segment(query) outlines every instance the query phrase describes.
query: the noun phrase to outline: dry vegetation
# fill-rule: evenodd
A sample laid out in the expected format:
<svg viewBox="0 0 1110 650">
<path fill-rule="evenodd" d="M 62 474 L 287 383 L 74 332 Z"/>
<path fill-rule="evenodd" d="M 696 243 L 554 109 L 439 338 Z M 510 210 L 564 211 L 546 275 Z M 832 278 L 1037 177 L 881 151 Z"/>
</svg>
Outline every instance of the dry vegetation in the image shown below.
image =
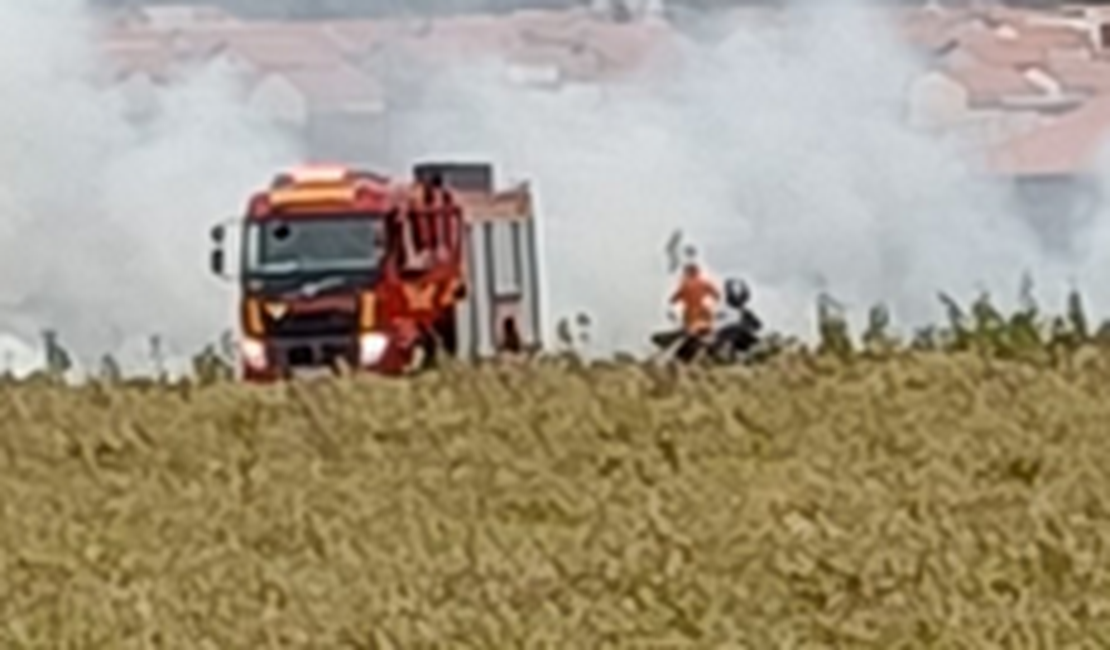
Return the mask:
<svg viewBox="0 0 1110 650">
<path fill-rule="evenodd" d="M 821 350 L 784 352 L 755 368 L 674 370 L 630 363 L 583 365 L 563 358 L 526 365 L 451 369 L 403 382 L 345 379 L 265 389 L 220 384 L 52 386 L 46 379 L 0 387 L 0 648 L 609 648 L 948 648 L 1105 647 L 1110 644 L 1110 573 L 1105 553 L 1110 487 L 1110 351 L 1087 331 L 1078 308 L 1046 333 L 1029 313 L 1001 321 L 981 306 L 970 325 L 954 314 L 952 332 L 918 337 L 915 351 L 868 332 L 870 352 L 849 352 L 843 332 L 828 313 Z"/>
</svg>

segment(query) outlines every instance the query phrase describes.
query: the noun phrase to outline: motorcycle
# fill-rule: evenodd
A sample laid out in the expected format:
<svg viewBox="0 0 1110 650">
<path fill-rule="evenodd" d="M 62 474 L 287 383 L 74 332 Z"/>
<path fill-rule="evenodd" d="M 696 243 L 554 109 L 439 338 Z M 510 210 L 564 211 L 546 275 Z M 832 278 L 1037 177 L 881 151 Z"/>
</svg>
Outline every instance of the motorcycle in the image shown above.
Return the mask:
<svg viewBox="0 0 1110 650">
<path fill-rule="evenodd" d="M 651 338 L 653 345 L 662 352 L 673 352 L 673 358 L 683 363 L 689 363 L 704 355 L 715 363 L 730 364 L 749 362 L 751 354 L 761 343 L 762 322 L 747 306 L 751 296 L 749 287 L 740 280 L 731 279 L 725 282 L 725 304 L 733 313 L 719 312 L 717 322 L 712 330 L 700 336 L 690 335 L 681 329 L 655 333 Z"/>
</svg>

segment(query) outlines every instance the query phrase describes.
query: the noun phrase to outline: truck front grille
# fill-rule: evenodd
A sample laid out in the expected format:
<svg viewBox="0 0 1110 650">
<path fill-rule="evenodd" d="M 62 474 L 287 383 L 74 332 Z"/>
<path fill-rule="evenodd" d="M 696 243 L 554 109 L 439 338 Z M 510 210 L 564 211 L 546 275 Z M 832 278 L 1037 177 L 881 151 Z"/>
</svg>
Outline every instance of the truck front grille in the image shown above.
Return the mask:
<svg viewBox="0 0 1110 650">
<path fill-rule="evenodd" d="M 271 336 L 280 337 L 308 337 L 353 335 L 357 327 L 357 316 L 354 312 L 324 311 L 312 313 L 295 313 L 287 314 L 279 319 L 266 315 L 266 330 Z"/>
<path fill-rule="evenodd" d="M 275 340 L 272 345 L 277 364 L 287 368 L 305 368 L 314 367 L 337 366 L 340 360 L 349 365 L 354 363 L 356 356 L 355 341 L 353 337 L 341 339 L 300 340 Z"/>
</svg>

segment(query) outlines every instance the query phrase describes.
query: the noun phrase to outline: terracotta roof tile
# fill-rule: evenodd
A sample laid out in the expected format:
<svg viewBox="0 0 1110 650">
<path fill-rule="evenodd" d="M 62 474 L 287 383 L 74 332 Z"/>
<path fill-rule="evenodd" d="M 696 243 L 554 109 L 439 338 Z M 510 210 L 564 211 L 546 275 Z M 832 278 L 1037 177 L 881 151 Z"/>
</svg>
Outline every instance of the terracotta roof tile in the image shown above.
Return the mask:
<svg viewBox="0 0 1110 650">
<path fill-rule="evenodd" d="M 404 42 L 410 51 L 425 61 L 438 62 L 456 61 L 461 58 L 472 59 L 490 55 L 499 55 L 509 50 L 520 41 L 512 23 L 508 20 L 485 16 L 467 17 L 430 21 L 421 30 L 397 35 L 392 42 Z"/>
<path fill-rule="evenodd" d="M 316 23 L 321 32 L 327 35 L 346 52 L 358 54 L 373 50 L 382 40 L 398 38 L 412 32 L 414 28 L 412 21 L 358 19 L 323 21 Z"/>
<path fill-rule="evenodd" d="M 237 17 L 218 6 L 206 4 L 162 4 L 130 7 L 116 11 L 110 20 L 117 25 L 134 26 L 148 25 L 155 29 L 172 29 L 192 24 L 213 24 L 237 22 Z"/>
<path fill-rule="evenodd" d="M 384 89 L 377 79 L 349 65 L 342 65 L 334 67 L 321 69 L 317 68 L 305 68 L 289 70 L 278 74 L 287 80 L 303 94 L 316 111 L 362 110 L 367 109 L 379 110 L 384 107 L 385 95 Z"/>
<path fill-rule="evenodd" d="M 1025 66 L 1041 64 L 1047 60 L 1049 48 L 1037 43 L 1027 44 L 1018 39 L 1011 40 L 1003 38 L 991 31 L 969 33 L 960 38 L 960 49 L 964 51 L 985 64 L 995 66 Z"/>
<path fill-rule="evenodd" d="M 588 9 L 575 9 L 564 11 L 530 9 L 515 11 L 502 19 L 517 33 L 531 32 L 553 36 L 566 36 L 572 34 L 584 24 L 594 20 Z"/>
<path fill-rule="evenodd" d="M 1102 96 L 1089 101 L 1086 105 L 1062 116 L 1031 132 L 989 150 L 986 159 L 988 169 L 995 173 L 1016 176 L 1025 175 L 1072 174 L 1088 169 L 1110 133 L 1110 96 Z"/>
<path fill-rule="evenodd" d="M 346 62 L 345 53 L 330 35 L 323 31 L 319 25 L 291 25 L 281 24 L 253 25 L 248 28 L 205 29 L 192 30 L 184 33 L 184 38 L 191 43 L 194 51 L 212 54 L 222 51 L 235 54 L 263 71 L 278 71 L 297 68 L 339 66 Z"/>
<path fill-rule="evenodd" d="M 1100 94 L 1110 92 L 1110 61 L 1100 60 L 1082 61 L 1054 60 L 1048 62 L 1045 67 L 1046 71 L 1061 82 L 1064 88 L 1073 91 Z"/>
<path fill-rule="evenodd" d="M 456 60 L 460 57 L 474 57 L 507 51 L 516 41 L 516 35 L 509 21 L 503 17 L 483 16 L 465 16 L 451 19 L 426 20 L 336 21 L 322 24 L 321 29 L 337 43 L 340 50 L 354 60 L 372 61 L 377 52 L 385 50 L 403 53 L 404 58 L 431 63 Z"/>
<path fill-rule="evenodd" d="M 594 53 L 585 51 L 577 52 L 565 46 L 542 44 L 519 44 L 510 48 L 506 55 L 505 63 L 514 68 L 552 69 L 556 76 L 548 81 L 556 84 L 562 81 L 583 81 L 595 78 L 600 74 L 601 64 L 600 57 Z"/>
<path fill-rule="evenodd" d="M 892 18 L 896 29 L 911 45 L 928 49 L 937 49 L 956 38 L 959 27 L 966 23 L 968 16 L 967 11 L 955 10 L 942 10 L 934 12 L 920 9 L 895 11 Z"/>
<path fill-rule="evenodd" d="M 1089 32 L 1073 28 L 1061 26 L 1028 26 L 1019 30 L 1019 41 L 1048 49 L 1089 50 L 1093 49 L 1093 43 Z"/>
<path fill-rule="evenodd" d="M 145 35 L 126 37 L 118 35 L 114 38 L 103 43 L 101 51 L 108 68 L 107 73 L 111 76 L 118 78 L 135 73 L 144 73 L 156 76 L 166 75 L 174 66 L 175 58 L 170 40 L 164 35 Z"/>
<path fill-rule="evenodd" d="M 682 37 L 672 26 L 659 22 L 617 24 L 599 21 L 587 10 L 559 11 L 528 10 L 501 16 L 469 16 L 431 21 L 409 19 L 321 21 L 302 23 L 254 21 L 229 24 L 206 24 L 176 30 L 171 34 L 192 53 L 207 54 L 228 50 L 265 72 L 307 71 L 299 75 L 299 84 L 328 94 L 327 86 L 351 73 L 345 66 L 354 59 L 369 61 L 377 48 L 390 43 L 406 57 L 437 63 L 445 60 L 499 53 L 520 64 L 558 64 L 570 78 L 596 81 L 623 77 L 643 68 L 649 57 L 666 57 Z M 1027 15 L 1019 12 L 990 13 L 996 24 L 1009 24 L 1017 37 L 1008 39 L 988 29 L 965 30 L 971 13 L 954 9 L 935 12 L 920 10 L 892 10 L 891 16 L 910 40 L 931 48 L 959 36 L 965 62 L 947 71 L 968 88 L 972 105 L 990 105 L 1003 95 L 1038 95 L 1039 88 L 1020 72 L 1034 65 L 1059 78 L 1067 89 L 1101 91 L 1110 87 L 1110 81 L 1103 81 L 1105 66 L 1053 60 L 1053 49 L 1083 48 L 1082 31 L 1065 27 L 1028 24 Z M 108 56 L 124 69 L 161 70 L 170 65 L 173 42 L 164 38 L 166 33 L 139 27 L 106 30 Z M 774 21 L 780 14 L 760 8 L 730 12 L 735 21 Z M 344 69 L 329 76 L 321 71 L 331 68 Z"/>
<path fill-rule="evenodd" d="M 587 47 L 600 55 L 602 64 L 598 80 L 605 79 L 623 78 L 645 68 L 650 63 L 665 63 L 672 60 L 677 53 L 678 35 L 674 29 L 662 23 L 646 22 L 641 24 L 619 25 L 595 23 L 589 26 L 586 37 Z"/>
<path fill-rule="evenodd" d="M 997 105 L 1003 97 L 1044 94 L 1042 90 L 1028 78 L 1016 69 L 1003 66 L 993 66 L 982 64 L 969 64 L 960 66 L 942 68 L 942 72 L 961 84 L 968 92 L 968 101 L 974 108 Z"/>
</svg>

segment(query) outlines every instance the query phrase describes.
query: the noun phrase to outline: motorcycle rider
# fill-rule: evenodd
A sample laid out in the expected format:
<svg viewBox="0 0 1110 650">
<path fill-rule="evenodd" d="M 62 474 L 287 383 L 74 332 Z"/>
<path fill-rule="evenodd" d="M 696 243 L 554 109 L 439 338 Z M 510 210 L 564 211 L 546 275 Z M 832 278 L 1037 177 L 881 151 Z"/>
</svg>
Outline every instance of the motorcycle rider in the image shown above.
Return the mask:
<svg viewBox="0 0 1110 650">
<path fill-rule="evenodd" d="M 685 363 L 691 361 L 703 351 L 719 361 L 735 362 L 759 346 L 763 324 L 748 306 L 752 294 L 747 283 L 739 279 L 726 279 L 722 292 L 702 274 L 695 263 L 685 265 L 679 285 L 670 297 L 669 304 L 674 305 L 670 314 L 671 320 L 678 320 L 681 307 L 682 327 L 676 330 L 659 332 L 651 336 L 652 343 L 658 349 L 671 352 L 676 360 Z M 719 303 L 729 311 L 715 312 Z"/>
<path fill-rule="evenodd" d="M 657 339 L 657 343 L 666 343 L 662 339 L 667 339 L 672 343 L 681 337 L 682 342 L 675 353 L 676 358 L 684 362 L 692 360 L 704 345 L 706 336 L 712 333 L 713 329 L 716 304 L 721 300 L 720 290 L 704 275 L 696 262 L 690 261 L 685 264 L 679 284 L 670 297 L 669 304 L 681 308 L 682 329 L 677 333 Z"/>
<path fill-rule="evenodd" d="M 682 319 L 684 332 L 690 336 L 701 336 L 711 331 L 713 326 L 716 303 L 720 301 L 721 295 L 716 286 L 703 275 L 699 266 L 694 262 L 688 262 L 683 269 L 683 274 L 679 284 L 669 300 L 672 305 L 680 305 L 682 309 Z"/>
</svg>

